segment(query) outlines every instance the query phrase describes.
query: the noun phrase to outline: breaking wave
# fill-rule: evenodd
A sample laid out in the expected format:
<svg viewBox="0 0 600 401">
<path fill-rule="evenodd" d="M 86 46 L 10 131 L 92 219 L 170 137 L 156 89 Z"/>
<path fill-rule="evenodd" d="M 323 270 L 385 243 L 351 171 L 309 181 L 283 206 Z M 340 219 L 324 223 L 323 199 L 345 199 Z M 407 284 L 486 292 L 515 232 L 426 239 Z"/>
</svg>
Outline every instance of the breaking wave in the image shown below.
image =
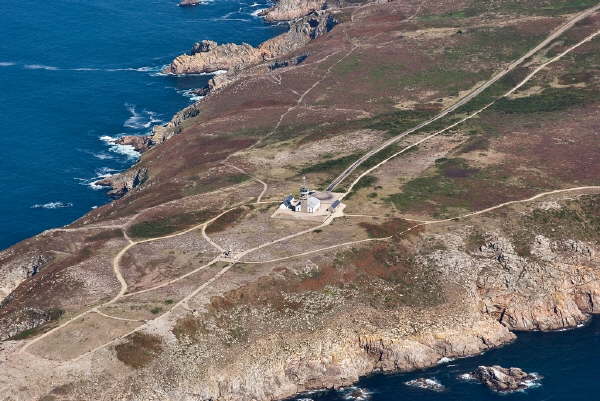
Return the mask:
<svg viewBox="0 0 600 401">
<path fill-rule="evenodd" d="M 260 13 L 264 11 L 265 10 L 267 10 L 267 8 L 259 8 L 249 14 L 255 17 L 258 17 Z"/>
<path fill-rule="evenodd" d="M 111 176 L 118 172 L 119 170 L 108 167 L 102 167 L 95 170 L 95 176 L 92 178 L 74 178 L 82 185 L 87 186 L 94 190 L 98 190 L 105 189 L 105 187 L 97 184 L 97 181 Z"/>
<path fill-rule="evenodd" d="M 129 104 L 125 104 L 126 107 L 131 114 L 131 116 L 124 122 L 123 126 L 128 128 L 137 129 L 145 129 L 149 128 L 154 124 L 163 122 L 161 119 L 157 118 L 158 114 L 154 112 L 150 111 L 144 110 L 140 113 L 136 111 L 136 106 Z"/>
<path fill-rule="evenodd" d="M 0 67 L 6 67 L 13 66 L 17 63 L 11 62 L 0 62 Z"/>
<path fill-rule="evenodd" d="M 140 157 L 140 153 L 136 151 L 132 145 L 125 145 L 117 144 L 118 137 L 105 136 L 101 136 L 99 139 L 104 142 L 109 146 L 109 151 L 118 154 L 125 156 L 129 159 L 136 159 Z"/>
<path fill-rule="evenodd" d="M 195 90 L 193 89 L 187 89 L 189 90 L 184 90 L 176 91 L 179 93 L 184 96 L 189 98 L 192 102 L 196 102 L 204 98 L 206 96 L 199 95 L 193 91 Z"/>
<path fill-rule="evenodd" d="M 369 390 L 362 388 L 354 386 L 350 386 L 348 387 L 344 387 L 339 389 L 338 391 L 342 396 L 345 400 L 360 401 L 369 400 L 372 394 Z"/>
<path fill-rule="evenodd" d="M 437 392 L 441 392 L 445 390 L 445 388 L 437 379 L 433 378 L 420 378 L 412 380 L 403 383 L 408 386 L 425 390 L 429 390 Z"/>
<path fill-rule="evenodd" d="M 38 70 L 40 69 L 54 71 L 59 70 L 59 68 L 58 67 L 45 65 L 39 64 L 25 64 L 23 67 L 26 69 L 34 70 Z"/>
<path fill-rule="evenodd" d="M 46 209 L 51 209 L 66 208 L 73 207 L 73 203 L 68 202 L 56 201 L 54 202 L 50 202 L 43 204 L 35 204 L 30 207 L 33 209 L 39 209 L 37 208 Z"/>
</svg>

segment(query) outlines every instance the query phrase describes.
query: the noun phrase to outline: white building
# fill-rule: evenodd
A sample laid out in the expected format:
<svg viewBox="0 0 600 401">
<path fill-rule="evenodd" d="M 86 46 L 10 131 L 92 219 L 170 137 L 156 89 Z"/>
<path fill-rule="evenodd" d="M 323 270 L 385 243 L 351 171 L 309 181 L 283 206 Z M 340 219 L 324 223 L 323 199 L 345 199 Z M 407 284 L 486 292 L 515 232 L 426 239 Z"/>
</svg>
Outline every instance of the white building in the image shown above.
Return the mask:
<svg viewBox="0 0 600 401">
<path fill-rule="evenodd" d="M 283 199 L 279 209 L 290 210 L 295 212 L 314 213 L 318 212 L 321 206 L 321 200 L 317 197 L 311 195 L 312 193 L 305 184 L 300 188 L 300 196 L 299 200 L 296 200 L 293 195 L 289 195 Z"/>
<path fill-rule="evenodd" d="M 309 196 L 306 203 L 307 203 L 307 212 L 310 213 L 314 213 L 318 211 L 321 205 L 321 201 L 317 198 L 313 196 Z"/>
</svg>

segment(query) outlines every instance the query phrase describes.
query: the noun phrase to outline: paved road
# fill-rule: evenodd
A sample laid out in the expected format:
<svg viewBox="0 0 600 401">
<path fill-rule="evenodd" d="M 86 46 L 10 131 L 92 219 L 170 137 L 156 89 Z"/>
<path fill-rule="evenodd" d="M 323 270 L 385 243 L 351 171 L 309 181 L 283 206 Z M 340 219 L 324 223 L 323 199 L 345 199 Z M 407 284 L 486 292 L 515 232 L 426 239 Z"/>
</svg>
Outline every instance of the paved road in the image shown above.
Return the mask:
<svg viewBox="0 0 600 401">
<path fill-rule="evenodd" d="M 600 4 L 599 4 L 578 14 L 553 31 L 550 35 L 535 47 L 530 50 L 521 57 L 513 62 L 503 70 L 493 76 L 487 81 L 466 95 L 453 105 L 444 110 L 432 118 L 423 122 L 416 126 L 392 138 L 375 148 L 371 150 L 354 162 L 332 181 L 326 189 L 328 191 L 332 191 L 357 168 L 368 159 L 377 153 L 397 142 L 407 136 L 448 115 L 467 103 L 479 95 L 488 88 L 502 78 L 565 32 L 578 22 L 592 14 L 600 9 Z"/>
</svg>

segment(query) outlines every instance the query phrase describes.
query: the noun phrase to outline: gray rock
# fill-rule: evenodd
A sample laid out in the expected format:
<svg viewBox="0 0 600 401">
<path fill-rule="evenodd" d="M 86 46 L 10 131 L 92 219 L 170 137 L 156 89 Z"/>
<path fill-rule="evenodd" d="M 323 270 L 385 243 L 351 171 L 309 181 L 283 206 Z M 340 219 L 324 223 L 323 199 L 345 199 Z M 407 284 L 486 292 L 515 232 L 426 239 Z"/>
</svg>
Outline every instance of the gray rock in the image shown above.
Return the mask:
<svg viewBox="0 0 600 401">
<path fill-rule="evenodd" d="M 526 389 L 534 385 L 542 377 L 536 374 L 527 373 L 519 368 L 504 368 L 495 364 L 494 366 L 479 366 L 477 369 L 470 373 L 470 375 L 491 389 L 500 392 L 509 392 Z"/>
</svg>

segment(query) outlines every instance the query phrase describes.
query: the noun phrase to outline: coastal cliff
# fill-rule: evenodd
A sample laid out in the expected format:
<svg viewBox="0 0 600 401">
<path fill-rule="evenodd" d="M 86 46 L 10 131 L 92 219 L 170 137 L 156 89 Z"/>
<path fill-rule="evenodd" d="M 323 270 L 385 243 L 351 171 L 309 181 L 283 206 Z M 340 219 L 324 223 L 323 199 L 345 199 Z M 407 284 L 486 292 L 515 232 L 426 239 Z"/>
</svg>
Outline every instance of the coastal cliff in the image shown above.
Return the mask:
<svg viewBox="0 0 600 401">
<path fill-rule="evenodd" d="M 284 56 L 304 46 L 310 41 L 316 39 L 332 29 L 337 22 L 334 16 L 326 12 L 313 12 L 291 23 L 289 31 L 267 41 L 256 47 L 246 44 L 225 44 L 219 45 L 213 41 L 202 41 L 195 44 L 189 54 L 181 55 L 174 59 L 172 63 L 162 71 L 165 73 L 176 74 L 186 74 L 209 73 L 224 70 L 241 70 L 247 67 Z"/>
</svg>

